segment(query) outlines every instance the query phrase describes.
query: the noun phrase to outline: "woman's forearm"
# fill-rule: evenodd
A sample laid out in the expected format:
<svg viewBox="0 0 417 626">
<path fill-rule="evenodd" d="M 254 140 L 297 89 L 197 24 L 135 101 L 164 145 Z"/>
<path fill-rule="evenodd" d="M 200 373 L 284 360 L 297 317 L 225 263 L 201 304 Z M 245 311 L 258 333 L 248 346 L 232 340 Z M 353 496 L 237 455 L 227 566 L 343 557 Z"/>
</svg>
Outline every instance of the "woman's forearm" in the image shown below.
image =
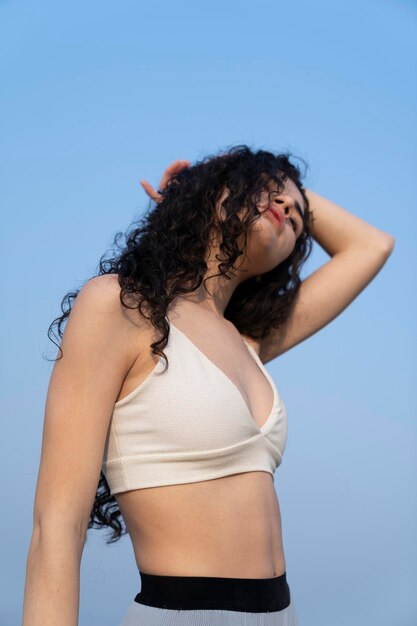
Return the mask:
<svg viewBox="0 0 417 626">
<path fill-rule="evenodd" d="M 306 193 L 315 222 L 313 220 L 312 233 L 313 237 L 322 248 L 331 256 L 343 250 L 359 247 L 363 248 L 374 247 L 391 249 L 394 243 L 394 238 L 388 233 L 381 230 L 321 195 L 307 188 Z"/>
<path fill-rule="evenodd" d="M 28 554 L 24 595 L 22 626 L 77 626 L 79 614 L 80 567 L 82 552 L 82 543 L 76 533 L 64 527 L 58 532 L 43 533 L 34 532 Z"/>
</svg>

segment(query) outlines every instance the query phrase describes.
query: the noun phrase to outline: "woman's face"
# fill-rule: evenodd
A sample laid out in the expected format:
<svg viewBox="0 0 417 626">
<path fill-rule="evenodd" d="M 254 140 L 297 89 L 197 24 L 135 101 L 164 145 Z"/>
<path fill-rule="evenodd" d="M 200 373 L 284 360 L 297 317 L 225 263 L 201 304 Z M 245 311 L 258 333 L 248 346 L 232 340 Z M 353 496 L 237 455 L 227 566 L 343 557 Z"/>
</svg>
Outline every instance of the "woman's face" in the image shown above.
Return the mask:
<svg viewBox="0 0 417 626">
<path fill-rule="evenodd" d="M 289 257 L 293 251 L 298 237 L 302 234 L 303 225 L 302 214 L 304 215 L 306 209 L 303 196 L 297 185 L 288 177 L 280 194 L 276 191 L 277 187 L 272 181 L 268 186 L 269 191 L 262 191 L 257 207 L 259 213 L 248 230 L 246 253 L 239 260 L 236 266 L 241 273 L 243 280 L 266 273 L 274 268 Z M 217 214 L 220 220 L 224 218 L 224 210 L 220 206 L 230 191 L 225 187 L 216 206 Z M 238 242 L 240 247 L 244 244 L 242 235 Z M 243 218 L 245 208 L 240 211 L 241 218 Z M 278 220 L 276 214 L 279 214 Z"/>
<path fill-rule="evenodd" d="M 303 230 L 303 223 L 300 211 L 304 214 L 306 208 L 302 194 L 296 184 L 288 178 L 281 193 L 277 193 L 275 184 L 270 183 L 269 192 L 263 191 L 257 207 L 260 214 L 250 227 L 248 235 L 246 255 L 239 269 L 245 271 L 245 279 L 268 272 L 287 259 L 293 251 L 297 240 Z M 280 215 L 281 219 L 277 219 L 276 214 Z"/>
</svg>

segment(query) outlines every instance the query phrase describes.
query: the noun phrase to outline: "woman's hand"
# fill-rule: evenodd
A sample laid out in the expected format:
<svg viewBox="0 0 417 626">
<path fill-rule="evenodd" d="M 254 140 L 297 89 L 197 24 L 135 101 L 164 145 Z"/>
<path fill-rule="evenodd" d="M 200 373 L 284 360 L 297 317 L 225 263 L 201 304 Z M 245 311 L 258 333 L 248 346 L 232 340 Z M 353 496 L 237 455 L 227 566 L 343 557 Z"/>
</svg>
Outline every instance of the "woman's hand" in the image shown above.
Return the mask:
<svg viewBox="0 0 417 626">
<path fill-rule="evenodd" d="M 168 166 L 165 170 L 158 188 L 158 191 L 153 188 L 146 180 L 142 179 L 140 181 L 141 184 L 148 196 L 157 203 L 162 199 L 162 195 L 159 192 L 159 190 L 163 190 L 167 185 L 172 176 L 180 171 L 185 168 L 190 166 L 190 162 L 186 160 L 176 160 Z"/>
</svg>

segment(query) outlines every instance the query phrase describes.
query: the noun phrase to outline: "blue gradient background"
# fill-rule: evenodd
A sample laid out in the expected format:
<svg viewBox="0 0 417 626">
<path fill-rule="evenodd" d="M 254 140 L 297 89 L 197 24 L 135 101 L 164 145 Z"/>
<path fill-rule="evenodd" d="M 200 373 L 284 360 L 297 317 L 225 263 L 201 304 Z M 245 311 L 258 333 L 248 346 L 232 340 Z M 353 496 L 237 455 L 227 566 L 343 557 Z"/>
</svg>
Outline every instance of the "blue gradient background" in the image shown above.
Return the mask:
<svg viewBox="0 0 417 626">
<path fill-rule="evenodd" d="M 47 326 L 59 313 L 60 298 L 95 273 L 100 255 L 109 249 L 114 235 L 149 207 L 138 179 L 146 178 L 156 185 L 164 168 L 175 158 L 194 160 L 240 142 L 276 151 L 285 149 L 309 162 L 306 185 L 396 237 L 396 248 L 379 275 L 333 323 L 268 366 L 285 401 L 289 415 L 289 436 L 284 461 L 274 478 L 281 505 L 288 580 L 295 599 L 300 626 L 415 626 L 417 619 L 416 473 L 416 224 L 415 188 L 417 156 L 416 110 L 417 4 L 411 1 L 335 1 L 249 2 L 96 2 L 47 2 L 0 2 L 2 252 L 3 256 L 1 323 L 2 356 L 1 486 L 3 511 L 0 519 L 1 579 L 0 624 L 20 625 L 27 551 L 31 536 L 33 503 L 40 453 L 44 405 L 52 364 L 54 346 L 46 337 Z M 128 536 L 113 546 L 105 546 L 103 531 L 90 531 L 82 560 L 80 626 L 117 626 L 140 586 Z M 305 277 L 330 258 L 317 245 L 303 272 Z"/>
</svg>

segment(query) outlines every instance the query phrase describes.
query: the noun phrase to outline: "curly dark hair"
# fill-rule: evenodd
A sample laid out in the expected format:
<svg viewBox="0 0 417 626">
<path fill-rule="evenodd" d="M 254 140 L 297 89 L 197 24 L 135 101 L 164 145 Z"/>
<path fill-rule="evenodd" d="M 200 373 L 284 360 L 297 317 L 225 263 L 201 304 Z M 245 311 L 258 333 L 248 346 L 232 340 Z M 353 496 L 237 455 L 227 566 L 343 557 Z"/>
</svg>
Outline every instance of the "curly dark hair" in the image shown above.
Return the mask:
<svg viewBox="0 0 417 626">
<path fill-rule="evenodd" d="M 224 312 L 225 318 L 231 321 L 241 333 L 256 339 L 264 339 L 272 328 L 277 328 L 287 320 L 301 282 L 300 269 L 312 251 L 311 227 L 313 219 L 308 200 L 301 182 L 302 175 L 299 167 L 289 161 L 292 155 L 288 152 L 277 154 L 264 150 L 254 151 L 246 145 L 238 145 L 216 155 L 208 156 L 174 175 L 161 193 L 161 199 L 156 205 L 151 202 L 147 213 L 124 232 L 118 232 L 114 237 L 113 245 L 117 248 L 109 259 L 101 256 L 96 275 L 117 274 L 120 287 L 120 302 L 127 308 L 135 308 L 161 332 L 163 337 L 151 344 L 152 353 L 164 357 L 167 370 L 168 360 L 163 350 L 168 343 L 169 327 L 166 314 L 170 302 L 179 294 L 192 292 L 208 280 L 206 259 L 213 231 L 220 232 L 219 249 L 223 261 L 218 264 L 219 275 L 229 280 L 235 269 L 235 262 L 246 250 L 248 229 L 260 214 L 257 207 L 262 191 L 271 192 L 271 183 L 275 192 L 281 193 L 286 179 L 290 179 L 297 185 L 305 201 L 304 227 L 290 256 L 273 269 L 261 275 L 246 279 L 237 286 Z M 88 528 L 110 527 L 113 531 L 106 543 L 112 543 L 128 532 L 116 499 L 112 496 L 105 475 L 101 473 Z M 48 337 L 62 350 L 52 337 L 53 326 L 57 326 L 59 338 L 63 336 L 63 325 L 81 288 L 66 294 L 61 302 L 62 315 L 53 320 L 48 329 Z M 219 221 L 215 208 L 225 186 L 230 193 L 221 205 L 226 218 Z M 134 306 L 130 306 L 123 300 L 127 294 L 131 303 L 134 298 Z M 243 235 L 243 248 L 238 247 L 239 236 Z M 243 206 L 248 209 L 244 217 L 239 216 Z M 123 245 L 118 244 L 121 236 L 125 239 Z"/>
</svg>

